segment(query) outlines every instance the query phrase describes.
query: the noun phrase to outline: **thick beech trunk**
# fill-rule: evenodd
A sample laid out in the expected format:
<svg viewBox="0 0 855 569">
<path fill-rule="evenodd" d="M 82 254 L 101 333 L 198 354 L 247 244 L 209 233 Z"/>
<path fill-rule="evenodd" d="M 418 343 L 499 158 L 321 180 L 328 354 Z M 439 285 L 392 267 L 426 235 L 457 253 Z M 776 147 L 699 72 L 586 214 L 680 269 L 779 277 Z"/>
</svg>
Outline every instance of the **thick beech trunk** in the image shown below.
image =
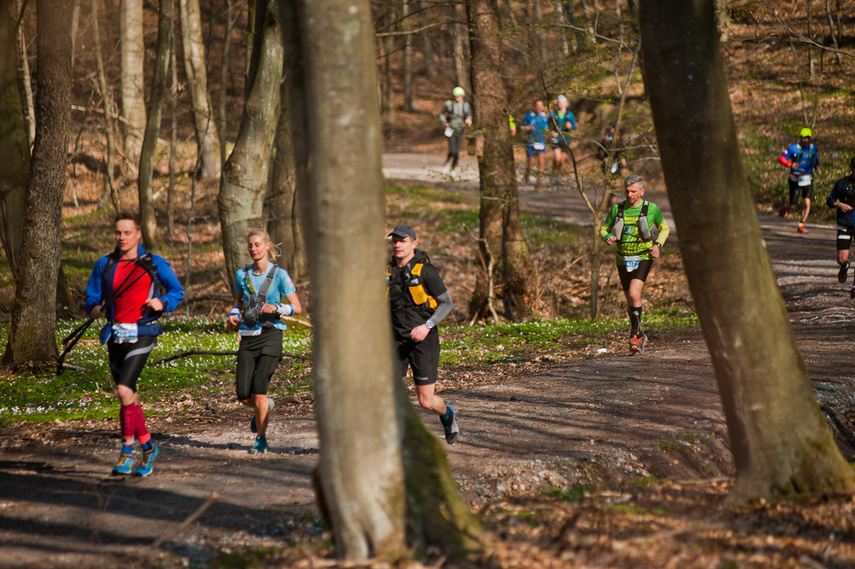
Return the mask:
<svg viewBox="0 0 855 569">
<path fill-rule="evenodd" d="M 283 70 L 283 52 L 278 5 L 275 0 L 262 0 L 256 5 L 253 37 L 254 41 L 252 62 L 247 75 L 248 93 L 235 146 L 223 169 L 218 198 L 218 206 L 227 274 L 231 276 L 242 266 L 250 261 L 246 247 L 245 236 L 250 229 L 264 228 L 263 215 L 264 198 L 267 190 L 271 151 L 280 109 L 280 86 Z"/>
<path fill-rule="evenodd" d="M 768 259 L 741 160 L 715 24 L 713 0 L 684 1 L 644 0 L 641 4 L 641 28 L 647 83 L 669 196 L 680 239 L 681 252 L 720 391 L 737 472 L 732 500 L 773 493 L 848 491 L 855 489 L 853 472 L 841 456 L 824 421 L 792 332 L 789 318 Z"/>
<path fill-rule="evenodd" d="M 15 367 L 29 365 L 52 369 L 58 355 L 55 336 L 56 312 L 52 301 L 55 297 L 60 263 L 62 203 L 64 193 L 71 109 L 71 38 L 68 25 L 71 15 L 71 4 L 65 0 L 37 0 L 37 92 L 36 96 L 37 128 L 30 168 L 19 276 L 16 288 L 9 339 L 2 360 L 3 364 Z M 46 308 L 45 299 L 52 299 Z"/>
</svg>

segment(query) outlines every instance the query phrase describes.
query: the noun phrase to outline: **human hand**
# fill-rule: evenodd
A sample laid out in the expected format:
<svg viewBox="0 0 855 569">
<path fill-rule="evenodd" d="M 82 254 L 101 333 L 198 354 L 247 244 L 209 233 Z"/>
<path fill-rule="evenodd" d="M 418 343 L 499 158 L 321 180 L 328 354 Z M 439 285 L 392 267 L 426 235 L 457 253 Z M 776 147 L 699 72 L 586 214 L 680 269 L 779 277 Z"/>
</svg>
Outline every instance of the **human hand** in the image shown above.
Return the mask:
<svg viewBox="0 0 855 569">
<path fill-rule="evenodd" d="M 613 244 L 617 241 L 617 237 L 613 235 L 609 235 L 606 239 L 605 241 L 608 245 L 612 245 Z"/>
<path fill-rule="evenodd" d="M 163 302 L 158 298 L 151 298 L 146 301 L 145 306 L 147 306 L 158 312 L 162 312 L 164 308 Z"/>
<path fill-rule="evenodd" d="M 424 324 L 423 325 L 418 326 L 411 331 L 411 338 L 416 342 L 420 342 L 424 340 L 427 336 L 431 330 Z"/>
<path fill-rule="evenodd" d="M 849 205 L 842 202 L 838 202 L 838 209 L 842 212 L 846 213 L 852 211 L 853 207 Z"/>
<path fill-rule="evenodd" d="M 91 309 L 90 313 L 90 317 L 95 318 L 99 318 L 103 316 L 104 316 L 105 312 L 102 305 L 96 305 Z"/>
<path fill-rule="evenodd" d="M 263 314 L 267 314 L 271 313 L 276 312 L 276 307 L 273 305 L 266 303 L 260 308 L 259 313 Z"/>
<path fill-rule="evenodd" d="M 649 250 L 651 257 L 655 259 L 659 257 L 661 252 L 661 248 L 658 244 L 654 244 Z"/>
</svg>

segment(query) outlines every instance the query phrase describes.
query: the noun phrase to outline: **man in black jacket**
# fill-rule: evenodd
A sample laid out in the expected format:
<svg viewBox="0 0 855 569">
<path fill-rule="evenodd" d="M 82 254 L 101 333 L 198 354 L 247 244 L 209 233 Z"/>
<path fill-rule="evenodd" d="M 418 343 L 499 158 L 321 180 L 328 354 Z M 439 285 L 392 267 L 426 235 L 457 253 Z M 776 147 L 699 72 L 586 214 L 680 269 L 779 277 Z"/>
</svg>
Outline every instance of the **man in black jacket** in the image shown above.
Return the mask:
<svg viewBox="0 0 855 569">
<path fill-rule="evenodd" d="M 437 326 L 453 309 L 453 302 L 441 278 L 425 253 L 416 248 L 418 243 L 414 229 L 410 225 L 403 224 L 398 226 L 387 236 L 392 238 L 394 245 L 393 257 L 386 268 L 387 294 L 390 304 L 394 338 L 402 376 L 406 374 L 408 366 L 412 368 L 415 387 L 420 406 L 433 412 L 439 416 L 444 429 L 446 441 L 451 445 L 458 440 L 459 432 L 454 408 L 446 403 L 435 392 L 440 347 Z"/>
<path fill-rule="evenodd" d="M 847 176 L 836 181 L 826 200 L 828 207 L 837 209 L 837 261 L 841 268 L 838 273 L 838 280 L 841 284 L 846 282 L 849 265 L 849 253 L 851 244 L 855 235 L 855 212 L 853 208 L 855 204 L 855 156 L 850 161 L 850 172 Z M 855 298 L 855 283 L 850 292 L 850 297 Z"/>
</svg>

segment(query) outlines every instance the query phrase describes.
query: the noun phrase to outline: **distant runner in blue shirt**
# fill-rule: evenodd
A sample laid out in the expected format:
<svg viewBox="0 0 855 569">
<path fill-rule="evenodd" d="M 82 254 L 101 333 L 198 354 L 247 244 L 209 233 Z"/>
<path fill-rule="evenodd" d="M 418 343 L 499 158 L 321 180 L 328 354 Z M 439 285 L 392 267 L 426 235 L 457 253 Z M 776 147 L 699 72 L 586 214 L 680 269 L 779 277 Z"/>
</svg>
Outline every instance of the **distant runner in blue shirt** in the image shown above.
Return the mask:
<svg viewBox="0 0 855 569">
<path fill-rule="evenodd" d="M 552 181 L 557 183 L 557 177 L 562 168 L 565 156 L 565 153 L 569 153 L 569 142 L 572 131 L 576 129 L 576 123 L 574 114 L 568 110 L 568 101 L 565 95 L 559 95 L 557 99 L 557 109 L 550 114 L 551 141 L 554 153 Z"/>
<path fill-rule="evenodd" d="M 800 193 L 803 200 L 797 232 L 801 234 L 807 234 L 805 223 L 809 214 L 813 188 L 813 182 L 814 172 L 820 173 L 817 146 L 811 143 L 812 131 L 808 128 L 803 128 L 800 132 L 800 141 L 789 145 L 779 158 L 779 162 L 791 170 L 788 176 L 789 192 L 789 201 L 784 203 L 780 212 L 781 217 L 786 217 L 790 209 L 797 206 Z"/>
<path fill-rule="evenodd" d="M 522 120 L 520 126 L 521 130 L 527 133 L 526 151 L 527 163 L 524 179 L 525 183 L 529 181 L 530 174 L 536 158 L 538 162 L 538 168 L 536 176 L 536 188 L 539 187 L 545 167 L 547 135 L 549 128 L 549 117 L 544 111 L 544 102 L 539 100 L 535 102 L 534 110 L 527 113 Z"/>
</svg>

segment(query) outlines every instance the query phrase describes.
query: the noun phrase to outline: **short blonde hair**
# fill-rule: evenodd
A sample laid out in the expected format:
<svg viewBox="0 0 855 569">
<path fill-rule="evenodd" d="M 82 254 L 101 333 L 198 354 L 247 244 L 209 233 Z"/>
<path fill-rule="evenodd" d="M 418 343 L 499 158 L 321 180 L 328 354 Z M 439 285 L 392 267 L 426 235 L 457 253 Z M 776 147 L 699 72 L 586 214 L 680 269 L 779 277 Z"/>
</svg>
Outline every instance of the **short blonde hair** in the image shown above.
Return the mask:
<svg viewBox="0 0 855 569">
<path fill-rule="evenodd" d="M 255 236 L 260 236 L 264 242 L 270 245 L 267 255 L 269 261 L 275 261 L 276 258 L 280 256 L 279 246 L 277 244 L 273 244 L 267 231 L 263 229 L 250 229 L 246 235 L 246 242 L 249 243 L 250 239 Z"/>
</svg>

